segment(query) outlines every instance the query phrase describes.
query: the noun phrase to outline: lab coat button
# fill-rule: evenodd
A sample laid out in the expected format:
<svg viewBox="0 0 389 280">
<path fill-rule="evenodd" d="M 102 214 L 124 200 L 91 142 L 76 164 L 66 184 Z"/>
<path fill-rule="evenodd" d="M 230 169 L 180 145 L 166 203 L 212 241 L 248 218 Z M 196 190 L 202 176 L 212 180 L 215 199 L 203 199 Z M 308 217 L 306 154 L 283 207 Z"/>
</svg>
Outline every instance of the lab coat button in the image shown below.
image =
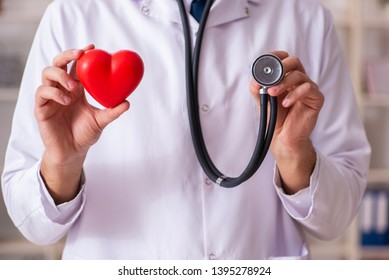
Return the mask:
<svg viewBox="0 0 389 280">
<path fill-rule="evenodd" d="M 216 260 L 216 256 L 214 254 L 210 254 L 209 256 L 209 260 Z"/>
<path fill-rule="evenodd" d="M 150 10 L 149 6 L 144 5 L 144 6 L 141 7 L 141 10 L 143 14 L 148 15 L 150 14 Z"/>
<path fill-rule="evenodd" d="M 212 181 L 208 178 L 205 179 L 205 184 L 209 186 L 210 185 L 212 185 Z"/>
<path fill-rule="evenodd" d="M 209 111 L 209 106 L 205 104 L 202 106 L 202 111 L 207 112 Z"/>
</svg>

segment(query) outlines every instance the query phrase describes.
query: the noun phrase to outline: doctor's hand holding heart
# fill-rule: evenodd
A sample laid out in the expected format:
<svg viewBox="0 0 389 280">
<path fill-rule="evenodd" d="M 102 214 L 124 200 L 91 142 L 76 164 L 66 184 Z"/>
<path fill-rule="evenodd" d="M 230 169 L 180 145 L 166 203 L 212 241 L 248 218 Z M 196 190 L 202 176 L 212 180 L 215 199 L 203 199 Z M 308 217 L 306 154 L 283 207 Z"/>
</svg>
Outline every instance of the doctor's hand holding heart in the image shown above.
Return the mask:
<svg viewBox="0 0 389 280">
<path fill-rule="evenodd" d="M 138 85 L 143 75 L 143 62 L 137 54 L 129 51 L 123 51 L 113 55 L 95 49 L 92 44 L 83 49 L 67 50 L 55 57 L 51 66 L 45 68 L 42 74 L 42 85 L 36 90 L 35 114 L 45 148 L 40 171 L 48 189 L 56 204 L 68 201 L 75 197 L 79 190 L 83 163 L 89 148 L 96 143 L 105 127 L 129 109 L 129 102 L 125 100 Z M 108 108 L 104 109 L 96 108 L 87 102 L 83 86 L 87 89 L 90 94 L 101 104 Z M 116 80 L 123 81 L 121 75 L 127 75 L 124 83 L 117 83 Z M 68 64 L 77 61 L 72 68 L 68 71 Z M 91 65 L 97 61 L 106 65 Z"/>
</svg>

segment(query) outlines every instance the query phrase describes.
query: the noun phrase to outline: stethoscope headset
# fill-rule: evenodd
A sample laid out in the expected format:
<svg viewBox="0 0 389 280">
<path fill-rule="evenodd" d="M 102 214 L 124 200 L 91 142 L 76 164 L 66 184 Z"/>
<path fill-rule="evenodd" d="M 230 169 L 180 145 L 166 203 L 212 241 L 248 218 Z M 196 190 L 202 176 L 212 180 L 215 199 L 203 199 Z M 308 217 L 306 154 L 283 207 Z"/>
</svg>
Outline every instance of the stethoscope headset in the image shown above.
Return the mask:
<svg viewBox="0 0 389 280">
<path fill-rule="evenodd" d="M 214 164 L 209 155 L 205 144 L 200 123 L 198 97 L 198 77 L 201 46 L 205 28 L 210 9 L 215 0 L 207 0 L 199 26 L 196 42 L 192 53 L 191 35 L 188 18 L 183 0 L 177 0 L 178 5 L 183 26 L 185 40 L 186 84 L 188 114 L 192 140 L 198 160 L 203 170 L 213 182 L 223 187 L 229 188 L 236 187 L 254 175 L 262 163 L 268 151 L 275 129 L 277 114 L 277 97 L 270 96 L 267 92 L 267 88 L 275 85 L 282 80 L 284 73 L 283 67 L 279 58 L 270 54 L 266 54 L 259 57 L 253 62 L 251 69 L 253 77 L 261 86 L 260 93 L 260 122 L 258 136 L 255 148 L 252 156 L 247 166 L 239 177 L 229 177 L 220 172 Z M 268 122 L 268 105 L 270 101 L 270 116 Z"/>
</svg>

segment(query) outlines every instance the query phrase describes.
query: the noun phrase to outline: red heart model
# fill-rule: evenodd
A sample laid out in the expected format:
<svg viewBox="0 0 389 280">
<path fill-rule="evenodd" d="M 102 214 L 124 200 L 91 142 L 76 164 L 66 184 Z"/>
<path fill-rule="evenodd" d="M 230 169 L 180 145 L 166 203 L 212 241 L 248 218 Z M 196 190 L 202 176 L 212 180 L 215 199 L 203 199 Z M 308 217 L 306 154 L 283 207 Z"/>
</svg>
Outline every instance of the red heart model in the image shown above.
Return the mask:
<svg viewBox="0 0 389 280">
<path fill-rule="evenodd" d="M 83 86 L 95 100 L 105 107 L 110 108 L 117 106 L 127 98 L 138 86 L 143 76 L 144 70 L 143 62 L 140 56 L 134 52 L 126 50 L 122 50 L 112 54 L 102 50 L 96 49 L 87 51 L 78 59 L 76 69 L 79 80 Z"/>
</svg>

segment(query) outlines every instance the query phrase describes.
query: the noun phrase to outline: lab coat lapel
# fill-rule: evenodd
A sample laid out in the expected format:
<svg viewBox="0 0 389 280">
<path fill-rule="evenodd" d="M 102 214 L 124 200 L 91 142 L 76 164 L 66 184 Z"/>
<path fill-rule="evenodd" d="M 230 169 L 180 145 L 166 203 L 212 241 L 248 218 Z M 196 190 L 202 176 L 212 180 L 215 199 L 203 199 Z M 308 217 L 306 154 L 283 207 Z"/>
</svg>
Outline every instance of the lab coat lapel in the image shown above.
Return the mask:
<svg viewBox="0 0 389 280">
<path fill-rule="evenodd" d="M 249 3 L 259 3 L 264 0 L 216 0 L 211 10 L 207 23 L 207 28 L 213 27 L 247 17 L 250 15 L 250 10 Z M 175 0 L 169 0 L 165 1 L 157 0 L 144 0 L 142 5 L 147 5 L 149 9 L 148 15 L 156 18 L 164 20 L 168 20 L 176 23 L 181 24 L 181 19 L 178 6 Z M 199 25 L 197 21 L 193 17 L 189 16 L 189 23 L 192 28 L 196 29 Z"/>
<path fill-rule="evenodd" d="M 250 15 L 250 7 L 249 2 L 258 3 L 263 0 L 216 0 L 211 10 L 207 24 L 207 28 L 213 27 L 244 18 L 249 17 Z"/>
</svg>

